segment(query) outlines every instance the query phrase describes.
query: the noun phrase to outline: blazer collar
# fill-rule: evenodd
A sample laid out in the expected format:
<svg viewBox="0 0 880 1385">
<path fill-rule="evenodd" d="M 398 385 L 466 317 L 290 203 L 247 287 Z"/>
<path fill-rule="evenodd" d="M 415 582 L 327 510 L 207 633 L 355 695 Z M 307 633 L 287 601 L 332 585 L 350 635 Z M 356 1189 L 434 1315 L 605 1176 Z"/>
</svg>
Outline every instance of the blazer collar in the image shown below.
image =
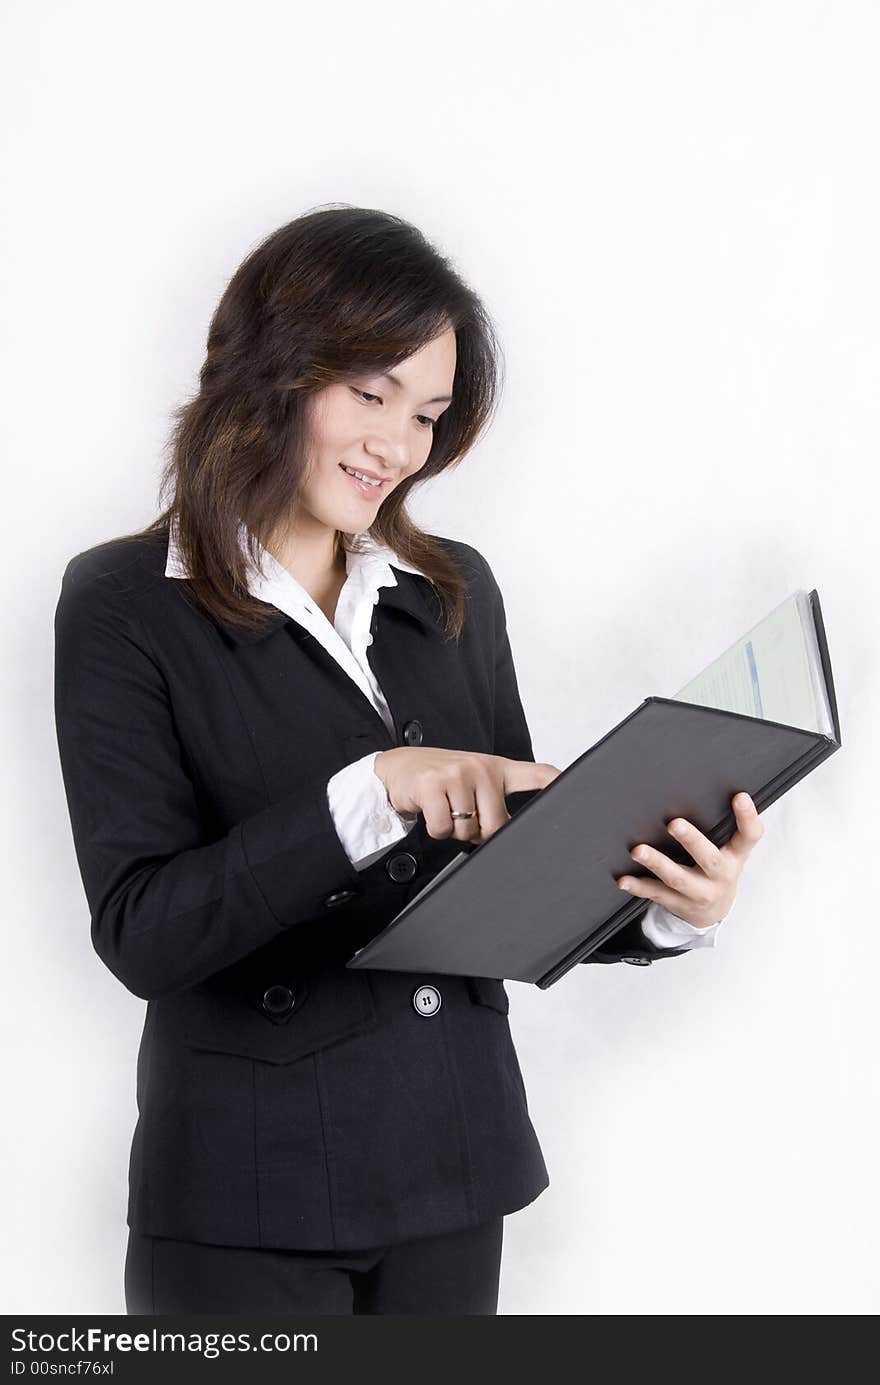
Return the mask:
<svg viewBox="0 0 880 1385">
<path fill-rule="evenodd" d="M 433 587 L 426 575 L 397 556 L 393 551 L 377 544 L 366 531 L 354 537 L 355 552 L 347 554 L 348 573 L 360 567 L 390 584 L 378 586 L 378 605 L 400 611 L 428 629 L 436 628 L 437 616 L 429 605 L 429 597 L 433 596 Z M 267 616 L 261 630 L 246 630 L 224 621 L 219 622 L 224 632 L 237 645 L 248 645 L 264 640 L 288 624 L 297 625 L 295 615 L 280 609 L 263 598 L 260 574 L 252 570 L 249 579 L 249 590 L 267 606 Z M 188 578 L 188 572 L 177 546 L 173 524 L 170 529 L 165 571 L 165 577 Z M 307 638 L 310 633 L 298 625 L 299 638 Z M 240 539 L 243 545 L 246 534 L 245 526 L 240 525 Z M 278 567 L 275 560 L 267 554 L 270 568 Z"/>
<path fill-rule="evenodd" d="M 422 576 L 420 580 L 404 571 L 396 586 L 379 588 L 377 605 L 381 609 L 392 609 L 400 612 L 414 620 L 427 630 L 436 630 L 438 619 L 429 606 L 428 592 L 431 588 L 428 579 Z M 250 645 L 266 639 L 288 624 L 297 625 L 297 639 L 311 638 L 309 632 L 297 624 L 295 617 L 269 604 L 268 613 L 262 630 L 246 630 L 221 621 L 224 633 L 237 645 Z"/>
</svg>

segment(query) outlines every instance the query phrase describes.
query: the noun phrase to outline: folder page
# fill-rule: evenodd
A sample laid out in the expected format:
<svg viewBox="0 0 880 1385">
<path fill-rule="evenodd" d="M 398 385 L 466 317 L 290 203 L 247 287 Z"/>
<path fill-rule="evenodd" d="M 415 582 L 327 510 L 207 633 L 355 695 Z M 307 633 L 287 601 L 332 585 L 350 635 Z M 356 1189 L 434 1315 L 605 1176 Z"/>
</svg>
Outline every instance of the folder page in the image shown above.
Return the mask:
<svg viewBox="0 0 880 1385">
<path fill-rule="evenodd" d="M 675 695 L 673 699 L 773 721 L 833 736 L 834 731 L 809 594 L 800 589 L 784 601 Z"/>
</svg>

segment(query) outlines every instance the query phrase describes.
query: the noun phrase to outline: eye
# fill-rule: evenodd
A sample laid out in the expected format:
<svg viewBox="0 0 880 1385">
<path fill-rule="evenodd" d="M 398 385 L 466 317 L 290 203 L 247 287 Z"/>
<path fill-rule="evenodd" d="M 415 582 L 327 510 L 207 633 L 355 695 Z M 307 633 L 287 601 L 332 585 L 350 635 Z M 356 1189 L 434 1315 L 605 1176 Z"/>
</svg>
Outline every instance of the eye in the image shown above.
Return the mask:
<svg viewBox="0 0 880 1385">
<path fill-rule="evenodd" d="M 422 427 L 433 429 L 438 421 L 426 416 L 416 416 Z M 377 400 L 381 402 L 380 397 L 353 387 L 352 387 L 355 394 L 366 400 Z"/>
</svg>

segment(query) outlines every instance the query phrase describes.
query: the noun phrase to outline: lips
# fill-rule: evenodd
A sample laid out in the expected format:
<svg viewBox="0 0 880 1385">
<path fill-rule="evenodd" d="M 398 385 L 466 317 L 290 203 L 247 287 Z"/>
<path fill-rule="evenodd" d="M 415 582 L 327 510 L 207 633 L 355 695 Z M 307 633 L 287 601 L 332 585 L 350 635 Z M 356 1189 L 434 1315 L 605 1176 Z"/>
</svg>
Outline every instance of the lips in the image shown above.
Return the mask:
<svg viewBox="0 0 880 1385">
<path fill-rule="evenodd" d="M 370 471 L 364 468 L 353 468 L 348 464 L 339 463 L 344 471 L 347 467 L 349 471 L 358 471 L 362 475 L 373 479 L 381 484 L 387 479 L 379 474 Z"/>
<path fill-rule="evenodd" d="M 383 480 L 379 480 L 379 484 L 374 485 L 359 479 L 346 470 L 344 464 L 340 463 L 339 468 L 344 476 L 346 476 L 351 485 L 358 493 L 366 498 L 375 500 L 383 494 L 383 489 L 387 483 Z"/>
</svg>

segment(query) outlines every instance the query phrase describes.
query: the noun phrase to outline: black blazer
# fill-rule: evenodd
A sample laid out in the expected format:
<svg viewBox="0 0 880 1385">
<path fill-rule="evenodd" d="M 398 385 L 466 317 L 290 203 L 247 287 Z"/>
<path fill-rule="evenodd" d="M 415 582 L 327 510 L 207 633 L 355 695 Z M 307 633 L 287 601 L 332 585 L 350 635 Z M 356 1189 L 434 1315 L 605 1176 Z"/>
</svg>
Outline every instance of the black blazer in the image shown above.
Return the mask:
<svg viewBox="0 0 880 1385">
<path fill-rule="evenodd" d="M 375 1246 L 467 1227 L 527 1205 L 549 1184 L 508 1025 L 508 996 L 501 981 L 456 976 L 346 970 L 343 964 L 462 848 L 427 836 L 423 818 L 388 854 L 359 873 L 348 860 L 330 817 L 325 787 L 332 773 L 372 750 L 416 743 L 533 760 L 497 584 L 484 557 L 467 543 L 441 539 L 468 577 L 468 616 L 459 643 L 442 639 L 436 597 L 426 579 L 397 570 L 397 587 L 381 589 L 373 613 L 371 663 L 395 720 L 395 737 L 338 663 L 296 621 L 277 610 L 269 633 L 245 636 L 200 614 L 165 572 L 167 535 L 108 541 L 74 557 L 66 567 L 55 617 L 55 702 L 58 745 L 77 858 L 91 914 L 91 938 L 102 961 L 147 1007 L 137 1066 L 138 1115 L 129 1168 L 128 1225 L 151 1235 L 246 1246 L 321 1249 Z M 590 961 L 668 957 L 687 949 L 655 949 L 635 921 Z M 437 987 L 442 1003 L 431 1015 L 416 1011 L 412 997 L 424 984 Z"/>
</svg>

